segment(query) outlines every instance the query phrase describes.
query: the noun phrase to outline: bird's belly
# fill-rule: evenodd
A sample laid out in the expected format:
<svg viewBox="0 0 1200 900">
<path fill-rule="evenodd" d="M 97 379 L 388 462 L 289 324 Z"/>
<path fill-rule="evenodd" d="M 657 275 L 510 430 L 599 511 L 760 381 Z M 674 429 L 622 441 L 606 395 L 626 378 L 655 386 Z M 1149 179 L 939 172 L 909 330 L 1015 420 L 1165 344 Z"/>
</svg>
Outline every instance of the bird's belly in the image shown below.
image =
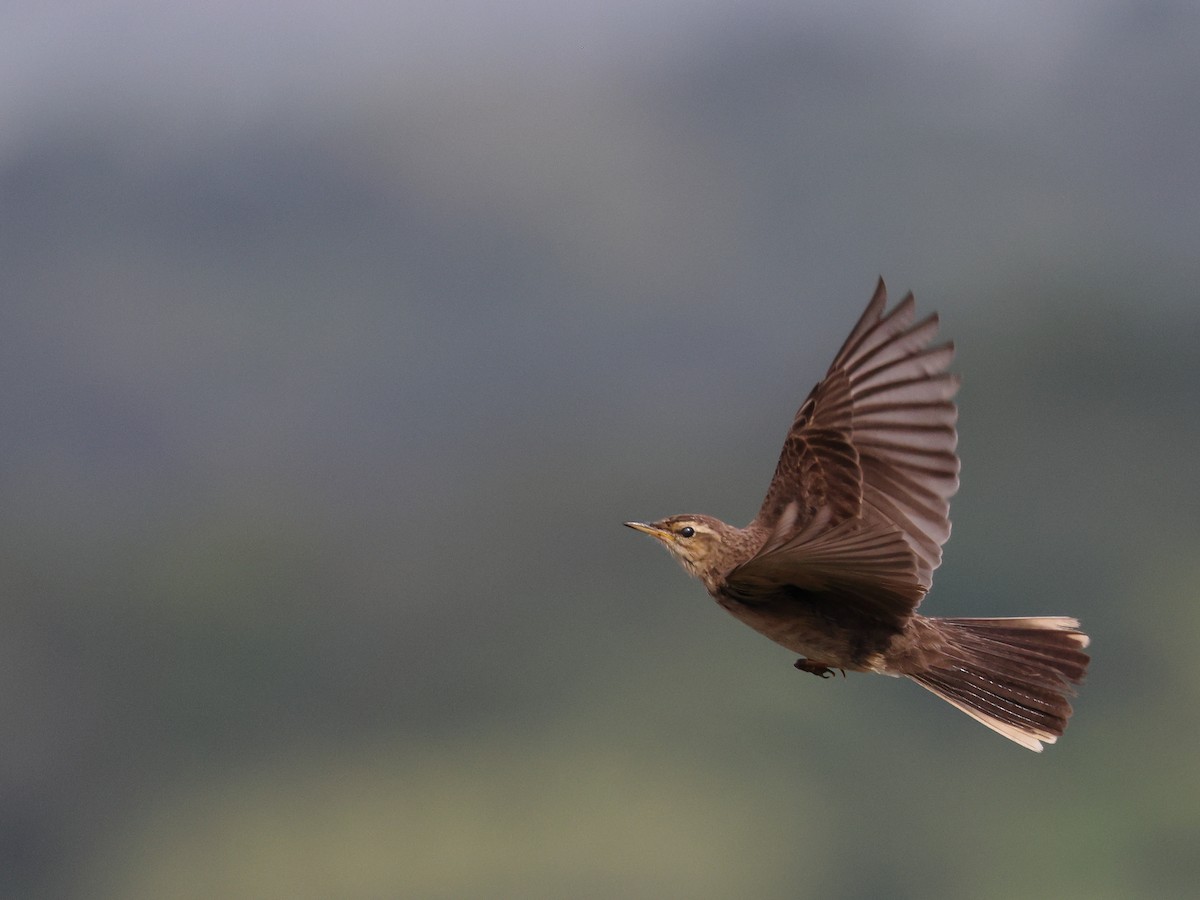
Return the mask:
<svg viewBox="0 0 1200 900">
<path fill-rule="evenodd" d="M 806 658 L 829 666 L 861 671 L 873 670 L 877 667 L 879 652 L 890 636 L 871 634 L 856 623 L 835 621 L 817 607 L 795 602 L 790 599 L 786 602 L 771 602 L 749 605 L 727 597 L 717 596 L 718 603 L 737 619 L 783 647 Z"/>
</svg>

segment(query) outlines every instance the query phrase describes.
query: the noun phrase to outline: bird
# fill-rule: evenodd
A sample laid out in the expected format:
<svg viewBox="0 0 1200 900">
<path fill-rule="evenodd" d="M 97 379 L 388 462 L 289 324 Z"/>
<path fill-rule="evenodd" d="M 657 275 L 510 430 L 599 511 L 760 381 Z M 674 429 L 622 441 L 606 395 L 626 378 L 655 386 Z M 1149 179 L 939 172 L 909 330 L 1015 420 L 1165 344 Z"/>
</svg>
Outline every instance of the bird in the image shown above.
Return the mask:
<svg viewBox="0 0 1200 900">
<path fill-rule="evenodd" d="M 889 310 L 883 278 L 829 368 L 796 412 L 762 505 L 752 523 L 741 529 L 708 515 L 688 514 L 624 525 L 655 538 L 734 617 L 795 654 L 797 669 L 828 679 L 836 670 L 879 674 L 910 679 L 1013 742 L 1038 752 L 1062 736 L 1072 712 L 1070 701 L 1088 668 L 1088 639 L 1076 618 L 1061 616 L 989 618 L 934 617 L 918 614 L 950 533 L 949 501 L 959 487 L 956 396 L 961 378 L 948 370 L 954 355 L 953 342 L 934 344 L 940 324 L 936 312 L 918 320 L 911 291 Z"/>
</svg>

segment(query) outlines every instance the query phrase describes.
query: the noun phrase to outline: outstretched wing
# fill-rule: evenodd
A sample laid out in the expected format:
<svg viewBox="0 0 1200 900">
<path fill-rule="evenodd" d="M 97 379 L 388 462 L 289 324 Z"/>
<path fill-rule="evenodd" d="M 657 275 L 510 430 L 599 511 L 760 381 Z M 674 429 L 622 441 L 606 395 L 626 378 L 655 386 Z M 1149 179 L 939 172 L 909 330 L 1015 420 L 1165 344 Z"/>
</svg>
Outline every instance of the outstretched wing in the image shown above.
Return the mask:
<svg viewBox="0 0 1200 900">
<path fill-rule="evenodd" d="M 802 405 L 789 432 L 764 502 L 753 526 L 769 535 L 757 555 L 729 574 L 730 582 L 779 581 L 791 568 L 800 580 L 810 573 L 816 548 L 824 584 L 862 594 L 865 580 L 876 584 L 892 599 L 879 601 L 899 615 L 910 613 L 928 589 L 950 531 L 949 500 L 958 487 L 954 396 L 960 381 L 946 370 L 953 357 L 952 343 L 930 347 L 939 327 L 936 313 L 914 323 L 916 302 L 910 293 L 886 314 L 886 289 L 881 279 L 873 298 L 835 358 L 827 374 Z"/>
</svg>

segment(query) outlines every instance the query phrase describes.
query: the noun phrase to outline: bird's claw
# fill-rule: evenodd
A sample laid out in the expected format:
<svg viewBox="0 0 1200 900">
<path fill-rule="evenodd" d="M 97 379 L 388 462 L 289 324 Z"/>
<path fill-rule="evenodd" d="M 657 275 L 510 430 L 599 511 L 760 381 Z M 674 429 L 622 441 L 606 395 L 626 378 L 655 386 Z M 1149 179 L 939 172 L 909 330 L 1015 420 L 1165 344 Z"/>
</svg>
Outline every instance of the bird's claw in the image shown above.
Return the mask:
<svg viewBox="0 0 1200 900">
<path fill-rule="evenodd" d="M 821 663 L 806 659 L 801 657 L 794 665 L 798 670 L 814 674 L 824 679 L 831 677 L 833 674 L 833 669 Z M 845 671 L 839 667 L 838 669 L 845 678 Z"/>
</svg>

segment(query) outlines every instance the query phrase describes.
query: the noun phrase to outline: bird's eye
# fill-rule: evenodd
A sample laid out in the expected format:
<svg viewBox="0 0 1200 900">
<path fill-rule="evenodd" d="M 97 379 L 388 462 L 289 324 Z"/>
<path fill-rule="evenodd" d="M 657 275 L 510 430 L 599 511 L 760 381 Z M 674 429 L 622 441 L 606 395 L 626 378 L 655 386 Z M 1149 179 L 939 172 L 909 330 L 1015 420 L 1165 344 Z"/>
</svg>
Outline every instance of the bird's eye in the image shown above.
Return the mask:
<svg viewBox="0 0 1200 900">
<path fill-rule="evenodd" d="M 679 535 L 684 538 L 689 538 L 693 537 L 695 533 L 695 529 L 690 526 L 686 526 L 679 530 Z"/>
</svg>

